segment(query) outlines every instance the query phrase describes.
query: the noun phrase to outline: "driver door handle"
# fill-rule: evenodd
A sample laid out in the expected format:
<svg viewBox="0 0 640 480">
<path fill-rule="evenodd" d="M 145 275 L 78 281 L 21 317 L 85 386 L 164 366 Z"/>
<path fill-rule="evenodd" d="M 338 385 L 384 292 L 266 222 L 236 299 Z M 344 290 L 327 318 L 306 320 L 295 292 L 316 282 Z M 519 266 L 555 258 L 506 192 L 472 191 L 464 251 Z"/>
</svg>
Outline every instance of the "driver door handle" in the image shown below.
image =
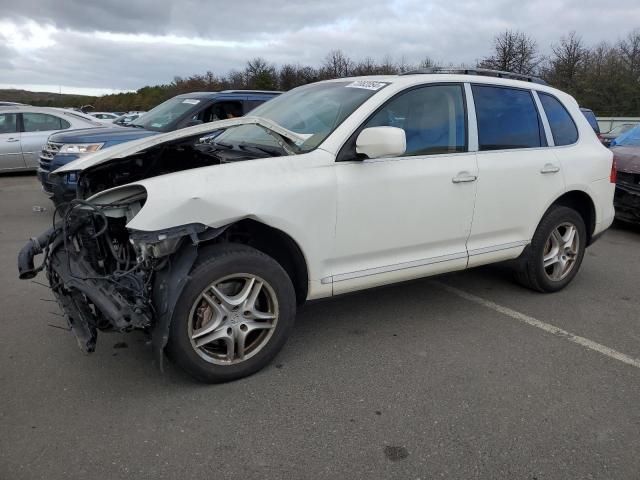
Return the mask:
<svg viewBox="0 0 640 480">
<path fill-rule="evenodd" d="M 459 172 L 456 176 L 452 178 L 452 182 L 455 183 L 462 183 L 473 182 L 477 180 L 477 176 L 476 175 L 472 175 L 467 172 Z"/>
<path fill-rule="evenodd" d="M 11 137 L 6 140 L 6 142 L 10 143 L 11 142 L 18 142 L 19 140 L 19 138 Z"/>
</svg>

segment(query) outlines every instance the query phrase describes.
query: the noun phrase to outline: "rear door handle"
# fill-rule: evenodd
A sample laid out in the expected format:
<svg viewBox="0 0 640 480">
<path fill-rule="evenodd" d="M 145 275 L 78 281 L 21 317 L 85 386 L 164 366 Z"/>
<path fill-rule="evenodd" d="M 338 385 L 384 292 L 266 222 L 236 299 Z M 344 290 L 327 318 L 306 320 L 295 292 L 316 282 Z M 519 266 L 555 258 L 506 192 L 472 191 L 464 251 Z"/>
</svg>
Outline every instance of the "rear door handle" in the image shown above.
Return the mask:
<svg viewBox="0 0 640 480">
<path fill-rule="evenodd" d="M 8 142 L 18 142 L 19 140 L 19 138 L 9 138 L 5 141 Z"/>
<path fill-rule="evenodd" d="M 455 183 L 462 183 L 473 182 L 477 180 L 477 176 L 476 175 L 472 175 L 467 172 L 460 172 L 456 176 L 452 178 L 452 182 Z"/>
<path fill-rule="evenodd" d="M 541 169 L 540 173 L 544 174 L 555 173 L 559 172 L 560 168 L 554 164 L 548 163 L 544 165 L 545 166 Z"/>
</svg>

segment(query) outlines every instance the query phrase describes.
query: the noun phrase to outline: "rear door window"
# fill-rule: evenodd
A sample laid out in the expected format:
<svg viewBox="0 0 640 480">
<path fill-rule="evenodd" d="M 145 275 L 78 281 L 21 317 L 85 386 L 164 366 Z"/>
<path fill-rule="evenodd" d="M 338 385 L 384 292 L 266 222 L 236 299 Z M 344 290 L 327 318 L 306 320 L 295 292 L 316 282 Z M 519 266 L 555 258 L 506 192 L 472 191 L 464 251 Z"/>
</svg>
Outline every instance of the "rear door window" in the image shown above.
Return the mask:
<svg viewBox="0 0 640 480">
<path fill-rule="evenodd" d="M 538 92 L 538 95 L 542 104 L 550 126 L 555 145 L 560 146 L 574 144 L 578 139 L 578 132 L 572 118 L 560 101 L 553 96 L 549 94 Z"/>
<path fill-rule="evenodd" d="M 70 123 L 65 120 L 53 115 L 39 113 L 25 112 L 23 115 L 23 122 L 24 132 L 31 132 L 46 131 L 61 130 L 70 128 Z"/>
<path fill-rule="evenodd" d="M 540 119 L 531 92 L 527 90 L 493 86 L 479 85 L 473 85 L 472 88 L 475 105 L 478 128 L 479 150 L 491 150 L 533 148 L 546 146 L 546 141 Z"/>
<path fill-rule="evenodd" d="M 0 134 L 16 133 L 17 129 L 17 114 L 13 113 L 5 113 L 0 115 Z"/>
</svg>

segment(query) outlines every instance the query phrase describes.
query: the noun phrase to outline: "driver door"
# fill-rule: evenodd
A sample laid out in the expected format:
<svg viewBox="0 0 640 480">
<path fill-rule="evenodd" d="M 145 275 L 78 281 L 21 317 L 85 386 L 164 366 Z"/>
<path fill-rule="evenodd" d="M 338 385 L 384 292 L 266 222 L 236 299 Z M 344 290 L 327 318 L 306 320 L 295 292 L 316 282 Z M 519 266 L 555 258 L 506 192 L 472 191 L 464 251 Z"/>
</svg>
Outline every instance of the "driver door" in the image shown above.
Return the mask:
<svg viewBox="0 0 640 480">
<path fill-rule="evenodd" d="M 470 232 L 475 198 L 477 170 L 476 153 L 468 152 L 467 127 L 463 85 L 459 84 L 438 84 L 409 89 L 392 98 L 355 132 L 339 154 L 336 166 L 338 195 L 336 239 L 331 271 L 334 294 L 465 268 L 467 264 L 466 241 Z M 392 126 L 402 128 L 405 132 L 408 146 L 404 155 L 392 158 L 356 159 L 355 138 L 362 129 L 374 126 Z"/>
</svg>

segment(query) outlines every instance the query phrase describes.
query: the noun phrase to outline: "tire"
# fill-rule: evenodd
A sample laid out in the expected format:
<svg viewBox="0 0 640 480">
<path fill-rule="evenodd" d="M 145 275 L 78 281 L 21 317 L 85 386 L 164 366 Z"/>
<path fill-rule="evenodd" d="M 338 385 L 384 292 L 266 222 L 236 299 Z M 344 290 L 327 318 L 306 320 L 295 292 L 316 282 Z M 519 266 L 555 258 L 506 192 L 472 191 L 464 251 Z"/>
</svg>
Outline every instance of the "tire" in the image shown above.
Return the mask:
<svg viewBox="0 0 640 480">
<path fill-rule="evenodd" d="M 283 347 L 293 328 L 296 312 L 296 297 L 291 279 L 280 265 L 272 258 L 253 248 L 239 244 L 215 244 L 202 249 L 172 314 L 167 349 L 168 355 L 179 367 L 198 380 L 209 383 L 227 382 L 251 375 L 266 366 Z"/>
<path fill-rule="evenodd" d="M 525 287 L 541 292 L 549 293 L 559 291 L 571 282 L 578 272 L 583 259 L 587 242 L 587 235 L 584 220 L 578 212 L 568 207 L 562 206 L 552 206 L 546 213 L 537 228 L 531 243 L 526 249 L 519 261 L 519 266 L 515 272 L 517 281 Z M 569 238 L 570 226 L 574 226 L 575 230 L 576 244 L 566 247 L 567 242 L 559 240 L 563 238 Z M 545 257 L 553 263 L 545 267 Z M 555 246 L 559 247 L 558 253 L 554 256 Z M 557 235 L 552 238 L 553 233 L 562 235 L 559 239 Z M 561 262 L 567 262 L 566 266 Z"/>
</svg>

